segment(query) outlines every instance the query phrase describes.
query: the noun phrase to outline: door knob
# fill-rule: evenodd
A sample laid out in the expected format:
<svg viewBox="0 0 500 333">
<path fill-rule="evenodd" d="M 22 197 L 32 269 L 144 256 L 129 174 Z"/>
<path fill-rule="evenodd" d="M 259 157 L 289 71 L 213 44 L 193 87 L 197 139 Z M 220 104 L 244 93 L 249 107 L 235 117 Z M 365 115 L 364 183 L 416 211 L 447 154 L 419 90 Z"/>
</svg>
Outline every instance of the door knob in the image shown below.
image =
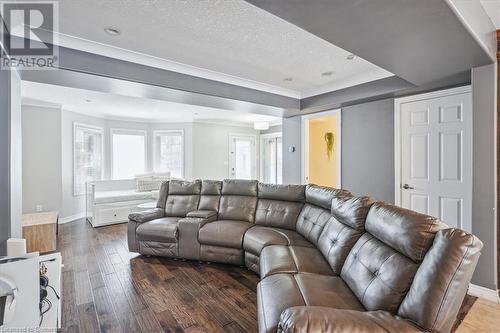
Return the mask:
<svg viewBox="0 0 500 333">
<path fill-rule="evenodd" d="M 411 185 L 405 184 L 402 186 L 402 188 L 407 190 L 410 189 L 414 189 L 414 187 L 409 186 Z"/>
</svg>

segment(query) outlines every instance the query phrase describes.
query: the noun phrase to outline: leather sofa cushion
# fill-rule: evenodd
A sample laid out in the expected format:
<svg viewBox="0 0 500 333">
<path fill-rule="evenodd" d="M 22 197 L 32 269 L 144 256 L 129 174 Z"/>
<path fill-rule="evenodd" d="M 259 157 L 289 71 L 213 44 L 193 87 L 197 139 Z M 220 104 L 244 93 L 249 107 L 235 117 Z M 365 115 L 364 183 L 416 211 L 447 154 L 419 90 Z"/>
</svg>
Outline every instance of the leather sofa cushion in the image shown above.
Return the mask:
<svg viewBox="0 0 500 333">
<path fill-rule="evenodd" d="M 437 231 L 444 229 L 448 227 L 436 218 L 398 207 L 381 202 L 378 202 L 373 205 L 369 212 L 366 220 L 365 229 L 384 243 L 417 262 L 421 261 L 430 247 Z"/>
<path fill-rule="evenodd" d="M 300 273 L 311 273 L 325 275 L 335 275 L 328 263 L 320 252 L 316 248 L 310 247 L 292 246 L 272 245 L 264 248 L 261 253 L 260 260 L 260 273 L 261 279 L 271 275 L 285 273 L 291 274 Z"/>
<path fill-rule="evenodd" d="M 201 184 L 201 194 L 204 195 L 215 195 L 219 196 L 221 195 L 222 185 L 222 181 L 210 180 L 203 180 Z"/>
<path fill-rule="evenodd" d="M 167 195 L 168 195 L 169 181 L 166 181 L 162 183 L 160 187 L 158 198 L 156 207 L 164 209 L 165 208 Z"/>
<path fill-rule="evenodd" d="M 253 223 L 255 219 L 255 212 L 257 204 L 257 198 L 249 196 L 227 195 L 222 195 L 219 208 L 219 219 L 224 220 L 237 220 L 242 221 L 249 222 Z"/>
<path fill-rule="evenodd" d="M 165 212 L 165 216 L 176 217 L 185 217 L 188 212 L 194 211 L 198 209 L 198 204 L 200 196 L 198 195 L 173 195 L 169 194 L 166 199 Z"/>
<path fill-rule="evenodd" d="M 354 229 L 347 225 L 339 222 L 334 216 L 325 226 L 318 240 L 318 248 L 326 259 L 335 274 L 340 275 L 341 270 L 348 255 L 357 241 L 364 233 L 364 231 Z"/>
<path fill-rule="evenodd" d="M 168 194 L 171 195 L 199 195 L 201 191 L 201 181 L 199 180 L 190 181 L 176 180 L 170 180 L 169 183 L 168 190 Z"/>
<path fill-rule="evenodd" d="M 303 203 L 297 202 L 282 201 L 265 199 L 259 199 L 257 205 L 255 220 L 256 224 L 293 230 L 295 230 L 297 220 L 303 206 Z"/>
<path fill-rule="evenodd" d="M 258 195 L 259 199 L 265 199 L 285 201 L 298 202 L 305 202 L 305 185 L 288 185 L 274 184 L 270 184 L 258 183 Z"/>
<path fill-rule="evenodd" d="M 317 332 L 340 333 L 384 333 L 393 332 L 416 333 L 423 333 L 424 331 L 407 320 L 384 311 L 380 311 L 366 312 L 331 308 L 327 307 L 295 307 L 285 310 L 281 315 L 278 333 Z"/>
<path fill-rule="evenodd" d="M 257 197 L 257 189 L 258 181 L 254 180 L 229 179 L 228 179 L 224 179 L 222 187 L 222 195 L 231 195 L 250 196 Z"/>
<path fill-rule="evenodd" d="M 332 217 L 329 208 L 328 210 L 309 204 L 305 204 L 298 218 L 296 226 L 296 230 L 309 241 L 315 245 L 317 245 L 317 242 L 324 227 L 327 223 Z"/>
<path fill-rule="evenodd" d="M 306 186 L 305 194 L 306 198 L 306 202 L 323 208 L 328 210 L 332 209 L 331 208 L 332 199 L 338 196 L 351 194 L 347 190 L 324 187 L 311 184 Z"/>
<path fill-rule="evenodd" d="M 202 244 L 224 247 L 239 249 L 242 249 L 243 243 L 243 238 L 245 233 L 253 224 L 244 221 L 224 220 L 219 220 L 205 224 L 199 231 L 199 242 Z"/>
<path fill-rule="evenodd" d="M 341 272 L 341 276 L 366 309 L 370 311 L 383 310 L 395 313 L 409 289 L 419 265 L 407 257 L 396 251 L 368 233 L 365 233 L 356 243 L 347 258 Z"/>
<path fill-rule="evenodd" d="M 313 245 L 303 238 L 301 235 L 294 231 L 283 229 L 260 226 L 256 225 L 246 231 L 244 238 L 243 246 L 244 250 L 258 256 L 260 255 L 264 247 L 271 245 L 283 245 L 287 246 L 290 245 L 307 246 L 312 247 Z"/>
<path fill-rule="evenodd" d="M 177 242 L 178 234 L 178 221 L 181 219 L 177 217 L 165 217 L 140 224 L 136 230 L 137 237 L 139 241 L 149 241 L 164 242 L 168 243 Z"/>
<path fill-rule="evenodd" d="M 333 197 L 332 202 L 331 213 L 337 220 L 344 224 L 349 226 L 354 229 L 359 230 L 364 230 L 367 215 L 374 202 L 370 197 L 357 197 L 349 195 L 344 195 L 342 196 Z"/>
<path fill-rule="evenodd" d="M 200 198 L 198 209 L 203 210 L 208 210 L 217 211 L 219 210 L 220 196 L 216 195 L 201 195 Z"/>
<path fill-rule="evenodd" d="M 208 210 L 197 210 L 195 211 L 187 212 L 186 217 L 198 218 L 207 219 L 211 219 L 216 217 L 217 216 L 217 212 L 216 211 Z"/>
<path fill-rule="evenodd" d="M 285 274 L 277 274 L 265 278 L 259 282 L 257 289 L 257 300 L 259 323 L 259 332 L 276 332 L 281 313 L 288 308 L 296 306 L 326 306 L 341 309 L 346 309 L 364 311 L 363 307 L 345 284 L 339 277 L 329 276 L 324 276 L 313 274 L 299 274 L 295 275 Z"/>
</svg>

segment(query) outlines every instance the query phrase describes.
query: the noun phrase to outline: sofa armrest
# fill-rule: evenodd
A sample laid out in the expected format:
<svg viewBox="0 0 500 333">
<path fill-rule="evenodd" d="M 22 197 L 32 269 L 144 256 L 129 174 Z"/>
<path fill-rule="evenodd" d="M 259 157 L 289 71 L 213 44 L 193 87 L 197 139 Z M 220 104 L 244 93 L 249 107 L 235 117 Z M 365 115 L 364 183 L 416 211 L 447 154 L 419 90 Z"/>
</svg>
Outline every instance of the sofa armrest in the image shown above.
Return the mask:
<svg viewBox="0 0 500 333">
<path fill-rule="evenodd" d="M 216 211 L 206 210 L 196 210 L 198 211 L 193 211 L 188 213 L 186 216 L 188 217 L 199 218 L 208 219 L 213 218 L 217 216 L 217 212 Z"/>
<path fill-rule="evenodd" d="M 408 333 L 419 333 L 426 332 L 410 322 L 402 318 L 385 311 L 379 311 L 365 312 L 313 306 L 299 306 L 289 308 L 282 313 L 280 319 L 278 329 L 278 333 L 291 333 L 320 332 L 341 333 L 345 332 L 368 333 L 385 333 L 389 332 Z"/>
<path fill-rule="evenodd" d="M 180 220 L 179 219 L 178 226 L 179 237 L 178 242 L 179 252 L 179 256 L 186 259 L 197 260 L 201 260 L 200 251 L 201 245 L 198 238 L 199 230 L 206 224 L 215 221 L 218 215 L 214 214 L 207 218 L 195 217 L 187 217 Z"/>
<path fill-rule="evenodd" d="M 143 223 L 157 219 L 165 217 L 165 213 L 163 209 L 159 208 L 155 208 L 153 209 L 152 209 L 140 212 L 136 212 L 129 214 L 129 220 L 138 223 Z"/>
</svg>

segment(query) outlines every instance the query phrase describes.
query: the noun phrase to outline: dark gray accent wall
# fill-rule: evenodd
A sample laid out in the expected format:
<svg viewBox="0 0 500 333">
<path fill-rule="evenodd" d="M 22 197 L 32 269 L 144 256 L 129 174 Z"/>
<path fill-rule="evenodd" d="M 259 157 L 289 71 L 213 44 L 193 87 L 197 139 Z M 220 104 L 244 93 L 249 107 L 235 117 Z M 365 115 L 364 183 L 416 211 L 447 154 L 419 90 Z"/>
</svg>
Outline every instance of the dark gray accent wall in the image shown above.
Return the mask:
<svg viewBox="0 0 500 333">
<path fill-rule="evenodd" d="M 394 99 L 386 99 L 342 108 L 342 187 L 351 191 L 356 195 L 368 195 L 377 199 L 393 203 L 394 199 Z"/>
<path fill-rule="evenodd" d="M 472 69 L 473 126 L 473 186 L 472 219 L 472 232 L 483 241 L 484 247 L 472 280 L 473 283 L 491 289 L 498 289 L 497 273 L 497 262 L 496 257 L 497 253 L 495 197 L 496 186 L 495 181 L 496 166 L 495 157 L 496 145 L 495 141 L 496 85 L 496 71 L 495 64 Z"/>
<path fill-rule="evenodd" d="M 301 174 L 301 117 L 292 117 L 283 119 L 282 129 L 283 141 L 283 184 L 303 184 Z M 295 151 L 292 152 L 288 149 L 295 147 Z"/>
<path fill-rule="evenodd" d="M 445 0 L 295 0 L 246 0 L 249 2 L 325 40 L 365 59 L 416 85 L 423 85 L 464 71 L 474 67 L 492 63 L 493 59 L 478 43 L 450 7 Z"/>
<path fill-rule="evenodd" d="M 6 254 L 6 241 L 10 236 L 11 231 L 10 228 L 10 159 L 10 77 L 10 71 L 1 69 L 0 72 L 0 256 Z M 2 52 L 1 57 L 5 56 Z"/>
</svg>

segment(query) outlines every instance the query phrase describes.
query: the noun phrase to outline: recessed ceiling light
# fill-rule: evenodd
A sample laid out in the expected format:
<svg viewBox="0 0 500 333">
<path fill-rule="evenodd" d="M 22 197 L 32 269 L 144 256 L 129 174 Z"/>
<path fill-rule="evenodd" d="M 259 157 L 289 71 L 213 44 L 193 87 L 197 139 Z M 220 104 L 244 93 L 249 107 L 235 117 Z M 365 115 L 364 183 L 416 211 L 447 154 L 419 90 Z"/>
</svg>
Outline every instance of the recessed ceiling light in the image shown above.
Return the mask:
<svg viewBox="0 0 500 333">
<path fill-rule="evenodd" d="M 355 56 L 354 54 L 351 54 L 347 55 L 346 59 L 348 60 L 352 60 L 356 57 Z"/>
<path fill-rule="evenodd" d="M 326 77 L 331 76 L 335 73 L 332 71 L 327 71 L 322 73 L 321 72 L 321 76 Z"/>
<path fill-rule="evenodd" d="M 289 82 L 293 81 L 293 78 L 291 77 L 287 77 L 283 79 L 284 81 Z"/>
<path fill-rule="evenodd" d="M 117 36 L 121 34 L 119 33 L 121 33 L 119 29 L 115 27 L 105 27 L 104 30 L 106 33 L 112 36 Z"/>
<path fill-rule="evenodd" d="M 194 113 L 195 117 L 196 116 L 200 114 L 197 112 Z"/>
</svg>

